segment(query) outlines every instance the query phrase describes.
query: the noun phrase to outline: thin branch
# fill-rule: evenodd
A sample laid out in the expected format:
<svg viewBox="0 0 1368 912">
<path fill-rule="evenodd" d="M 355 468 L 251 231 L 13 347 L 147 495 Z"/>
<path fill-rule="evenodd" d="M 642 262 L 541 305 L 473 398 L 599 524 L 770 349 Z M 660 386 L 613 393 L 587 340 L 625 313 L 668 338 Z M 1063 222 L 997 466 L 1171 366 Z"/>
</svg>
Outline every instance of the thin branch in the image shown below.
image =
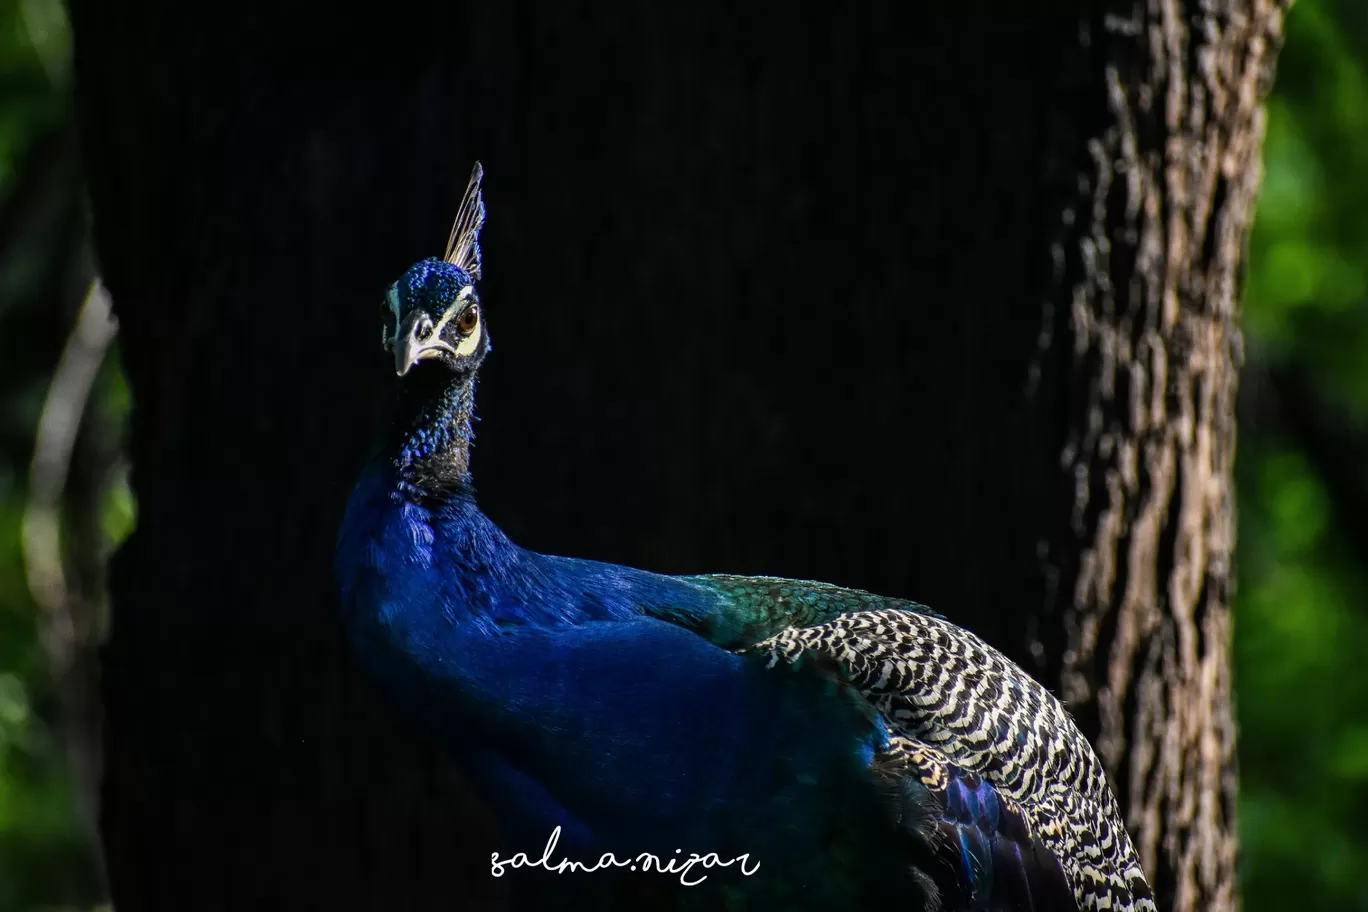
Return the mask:
<svg viewBox="0 0 1368 912">
<path fill-rule="evenodd" d="M 64 555 L 61 518 L 73 456 L 91 392 L 118 326 L 111 313 L 109 296 L 97 278 L 92 282 L 57 365 L 39 419 L 29 477 L 28 497 L 22 519 L 21 543 L 28 586 L 39 609 L 40 638 L 62 703 L 66 754 L 73 773 L 92 847 L 97 846 L 98 730 L 90 722 L 87 670 L 81 663 L 91 660 L 94 606 L 71 584 Z"/>
<path fill-rule="evenodd" d="M 109 296 L 97 279 L 93 282 L 79 312 L 77 322 L 58 363 L 40 415 L 30 470 L 28 499 L 23 519 L 22 541 L 28 585 L 38 606 L 49 615 L 59 614 L 68 600 L 68 589 L 61 554 L 60 531 L 60 509 L 75 442 L 89 396 L 106 353 L 115 336 L 117 325 L 110 311 Z"/>
</svg>

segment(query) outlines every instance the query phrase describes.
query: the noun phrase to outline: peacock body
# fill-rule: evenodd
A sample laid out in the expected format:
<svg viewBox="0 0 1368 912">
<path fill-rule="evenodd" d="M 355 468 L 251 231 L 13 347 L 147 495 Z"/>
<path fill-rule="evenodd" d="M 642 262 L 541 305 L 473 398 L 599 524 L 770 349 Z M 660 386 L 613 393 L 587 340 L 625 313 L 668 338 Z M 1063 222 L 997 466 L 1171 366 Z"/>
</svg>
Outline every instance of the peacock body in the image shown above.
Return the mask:
<svg viewBox="0 0 1368 912">
<path fill-rule="evenodd" d="M 357 658 L 401 711 L 445 745 L 491 798 L 503 822 L 504 851 L 537 856 L 556 830 L 556 856 L 591 864 L 600 857 L 746 856 L 750 866 L 716 868 L 707 876 L 737 908 L 847 908 L 866 901 L 890 901 L 907 910 L 1154 910 L 1151 894 L 1099 761 L 1059 701 L 984 641 L 915 603 L 809 581 L 719 575 L 669 576 L 605 563 L 534 553 L 512 543 L 477 507 L 469 467 L 475 379 L 490 343 L 475 285 L 480 276 L 479 231 L 485 217 L 477 164 L 444 257 L 415 264 L 386 295 L 385 340 L 399 375 L 393 426 L 351 496 L 338 540 L 336 564 L 345 627 Z"/>
</svg>

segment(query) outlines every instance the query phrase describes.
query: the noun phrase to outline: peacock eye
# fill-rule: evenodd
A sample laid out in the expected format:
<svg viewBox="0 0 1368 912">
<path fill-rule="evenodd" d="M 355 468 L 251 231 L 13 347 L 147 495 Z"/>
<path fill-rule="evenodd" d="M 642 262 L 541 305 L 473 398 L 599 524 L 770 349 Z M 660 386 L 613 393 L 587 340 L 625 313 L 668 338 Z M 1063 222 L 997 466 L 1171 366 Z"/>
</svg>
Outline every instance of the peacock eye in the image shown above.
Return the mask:
<svg viewBox="0 0 1368 912">
<path fill-rule="evenodd" d="M 478 306 L 473 304 L 462 312 L 457 319 L 458 328 L 464 333 L 470 333 L 476 328 L 479 318 L 479 310 Z"/>
</svg>

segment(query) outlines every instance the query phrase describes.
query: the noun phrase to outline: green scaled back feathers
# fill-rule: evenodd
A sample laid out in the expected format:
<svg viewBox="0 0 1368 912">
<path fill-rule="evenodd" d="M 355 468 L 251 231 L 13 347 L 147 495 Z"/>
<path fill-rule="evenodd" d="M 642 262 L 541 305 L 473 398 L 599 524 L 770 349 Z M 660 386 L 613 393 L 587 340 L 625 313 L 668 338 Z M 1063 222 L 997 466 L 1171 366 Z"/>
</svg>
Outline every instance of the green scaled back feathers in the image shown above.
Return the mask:
<svg viewBox="0 0 1368 912">
<path fill-rule="evenodd" d="M 685 579 L 723 595 L 731 610 L 709 618 L 695 629 L 723 647 L 766 658 L 769 665 L 810 663 L 863 696 L 877 711 L 892 733 L 891 742 L 874 764 L 888 776 L 914 774 L 931 789 L 946 783 L 951 767 L 981 776 L 1021 813 L 1032 835 L 1059 857 L 1080 909 L 1155 912 L 1156 906 L 1098 757 L 1061 703 L 1034 679 L 974 634 L 951 623 L 918 604 L 818 582 L 728 575 L 705 575 Z"/>
</svg>

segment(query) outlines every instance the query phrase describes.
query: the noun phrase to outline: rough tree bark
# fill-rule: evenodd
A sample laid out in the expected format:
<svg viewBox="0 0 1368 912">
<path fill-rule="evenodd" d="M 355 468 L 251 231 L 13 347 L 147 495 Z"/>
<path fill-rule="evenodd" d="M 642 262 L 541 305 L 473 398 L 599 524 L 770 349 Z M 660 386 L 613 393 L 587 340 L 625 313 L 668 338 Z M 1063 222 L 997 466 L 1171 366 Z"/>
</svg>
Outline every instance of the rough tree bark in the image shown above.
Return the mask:
<svg viewBox="0 0 1368 912">
<path fill-rule="evenodd" d="M 914 33 L 895 29 L 896 4 L 863 5 L 814 20 L 716 3 L 611 13 L 590 5 L 392 3 L 362 23 L 279 6 L 257 18 L 250 3 L 216 26 L 184 18 L 175 4 L 72 1 L 77 91 L 97 239 L 135 401 L 131 449 L 140 525 L 112 567 L 113 628 L 104 659 L 106 773 L 101 824 L 118 908 L 538 908 L 525 882 L 493 881 L 484 865 L 495 820 L 434 752 L 394 721 L 345 659 L 336 627 L 329 555 L 341 509 L 369 442 L 387 371 L 374 331 L 380 291 L 404 268 L 440 245 L 473 157 L 486 163 L 485 303 L 496 347 L 481 388 L 476 470 L 486 511 L 529 547 L 676 571 L 762 572 L 824 579 L 926 601 L 983 633 L 1067 696 L 1106 757 L 1168 909 L 1232 907 L 1234 770 L 1227 660 L 1236 275 L 1257 175 L 1260 110 L 1281 14 L 1263 1 L 1058 6 L 1050 15 L 928 12 Z"/>
<path fill-rule="evenodd" d="M 1173 910 L 1236 909 L 1236 738 L 1230 662 L 1236 382 L 1243 351 L 1236 309 L 1243 259 L 1259 185 L 1263 110 L 1286 5 L 1270 1 L 1187 4 L 1159 0 L 1107 18 L 1099 35 L 1110 123 L 1087 142 L 1092 164 L 1080 172 L 1078 204 L 1064 209 L 1062 239 L 1054 251 L 1064 276 L 1051 304 L 1067 308 L 1066 343 L 1073 353 L 1069 432 L 1061 460 L 1076 484 L 1066 528 L 1049 544 L 1057 563 L 1054 601 L 1061 607 L 1063 648 L 1052 650 L 1063 697 L 1090 732 L 1120 794 L 1146 872 Z"/>
</svg>

